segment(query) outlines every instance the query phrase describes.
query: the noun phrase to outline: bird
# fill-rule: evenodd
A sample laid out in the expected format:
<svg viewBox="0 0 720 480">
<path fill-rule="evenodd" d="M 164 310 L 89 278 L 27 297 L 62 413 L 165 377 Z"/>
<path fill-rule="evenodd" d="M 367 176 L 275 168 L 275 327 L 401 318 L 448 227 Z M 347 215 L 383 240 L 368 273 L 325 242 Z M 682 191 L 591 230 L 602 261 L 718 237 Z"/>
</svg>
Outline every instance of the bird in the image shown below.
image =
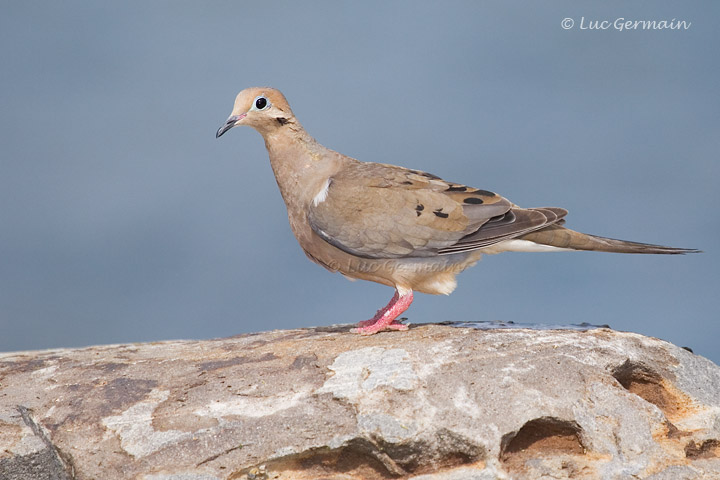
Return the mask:
<svg viewBox="0 0 720 480">
<path fill-rule="evenodd" d="M 286 206 L 291 229 L 307 257 L 332 272 L 339 272 L 348 278 L 372 281 L 395 288 L 395 293 L 390 302 L 370 319 L 360 322 L 350 331 L 368 336 L 383 331 L 407 330 L 408 326 L 397 318 L 412 304 L 414 292 L 449 295 L 457 286 L 456 275 L 477 263 L 483 254 L 511 252 L 590 251 L 645 254 L 681 254 L 699 252 L 694 249 L 677 248 L 608 238 L 573 231 L 564 226 L 567 210 L 556 207 L 521 208 L 495 192 L 444 180 L 434 174 L 394 165 L 360 161 L 325 147 L 308 134 L 293 113 L 287 100 L 279 90 L 268 87 L 253 87 L 242 90 L 237 96 L 230 116 L 216 132 L 217 139 L 236 126 L 250 126 L 262 135 L 279 190 Z"/>
</svg>

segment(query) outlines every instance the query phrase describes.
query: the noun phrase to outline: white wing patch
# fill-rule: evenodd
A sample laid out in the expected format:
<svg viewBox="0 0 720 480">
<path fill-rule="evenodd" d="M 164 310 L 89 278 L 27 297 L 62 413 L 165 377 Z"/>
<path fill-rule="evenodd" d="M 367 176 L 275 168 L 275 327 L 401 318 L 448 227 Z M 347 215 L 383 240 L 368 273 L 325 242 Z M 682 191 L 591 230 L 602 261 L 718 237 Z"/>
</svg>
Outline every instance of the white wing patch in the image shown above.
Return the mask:
<svg viewBox="0 0 720 480">
<path fill-rule="evenodd" d="M 314 196 L 313 201 L 313 205 L 316 206 L 326 200 L 328 194 L 329 188 L 331 181 L 329 177 L 323 184 L 319 192 Z"/>
<path fill-rule="evenodd" d="M 571 251 L 574 249 L 557 247 L 540 244 L 528 240 L 514 239 L 503 241 L 489 247 L 482 249 L 483 252 L 492 254 L 511 251 L 518 252 L 546 252 Z"/>
</svg>

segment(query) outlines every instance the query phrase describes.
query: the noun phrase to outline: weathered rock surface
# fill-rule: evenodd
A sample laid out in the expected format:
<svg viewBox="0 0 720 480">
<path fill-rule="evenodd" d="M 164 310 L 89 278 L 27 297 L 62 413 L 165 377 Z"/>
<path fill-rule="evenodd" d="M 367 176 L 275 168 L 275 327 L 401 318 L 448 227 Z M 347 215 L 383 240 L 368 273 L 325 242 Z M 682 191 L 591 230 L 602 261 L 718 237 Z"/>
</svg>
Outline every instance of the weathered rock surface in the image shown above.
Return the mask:
<svg viewBox="0 0 720 480">
<path fill-rule="evenodd" d="M 498 478 L 661 479 L 720 479 L 720 368 L 704 358 L 657 339 L 605 329 L 585 330 L 477 329 L 443 325 L 426 325 L 368 337 L 348 334 L 348 326 L 278 331 L 207 341 L 181 341 L 0 354 L 0 479 L 73 479 L 210 480 L 223 479 L 343 479 L 486 480 Z"/>
</svg>

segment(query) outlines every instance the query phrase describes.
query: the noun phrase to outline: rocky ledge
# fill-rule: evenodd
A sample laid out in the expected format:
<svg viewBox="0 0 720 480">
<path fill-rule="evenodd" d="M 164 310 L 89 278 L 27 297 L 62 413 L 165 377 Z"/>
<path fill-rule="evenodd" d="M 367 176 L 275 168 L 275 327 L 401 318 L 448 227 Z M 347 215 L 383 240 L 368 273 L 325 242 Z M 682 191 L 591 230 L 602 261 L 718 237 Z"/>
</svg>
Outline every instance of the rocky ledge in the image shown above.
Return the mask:
<svg viewBox="0 0 720 480">
<path fill-rule="evenodd" d="M 266 332 L 210 341 L 178 341 L 0 354 L 0 479 L 82 479 L 201 480 L 232 479 L 378 479 L 451 480 L 565 478 L 592 479 L 720 479 L 720 366 L 662 340 L 602 328 L 585 330 L 481 329 L 466 325 L 418 325 L 405 332 L 388 332 L 365 338 L 351 334 L 346 326 Z"/>
</svg>

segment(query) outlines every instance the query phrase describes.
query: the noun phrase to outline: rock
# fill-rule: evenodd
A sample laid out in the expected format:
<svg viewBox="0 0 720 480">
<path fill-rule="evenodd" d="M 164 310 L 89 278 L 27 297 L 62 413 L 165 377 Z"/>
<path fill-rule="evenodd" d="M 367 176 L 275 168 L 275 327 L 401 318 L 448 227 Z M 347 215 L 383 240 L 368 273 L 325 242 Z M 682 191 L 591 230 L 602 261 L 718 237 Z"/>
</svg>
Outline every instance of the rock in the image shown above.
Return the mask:
<svg viewBox="0 0 720 480">
<path fill-rule="evenodd" d="M 346 326 L 268 332 L 210 341 L 179 341 L 0 354 L 0 479 L 75 479 L 206 480 L 229 479 L 364 479 L 465 480 L 565 478 L 590 479 L 720 479 L 720 366 L 662 340 L 602 328 L 582 330 L 480 329 L 465 325 L 416 325 L 407 332 L 391 332 L 365 337 L 350 334 Z"/>
</svg>

